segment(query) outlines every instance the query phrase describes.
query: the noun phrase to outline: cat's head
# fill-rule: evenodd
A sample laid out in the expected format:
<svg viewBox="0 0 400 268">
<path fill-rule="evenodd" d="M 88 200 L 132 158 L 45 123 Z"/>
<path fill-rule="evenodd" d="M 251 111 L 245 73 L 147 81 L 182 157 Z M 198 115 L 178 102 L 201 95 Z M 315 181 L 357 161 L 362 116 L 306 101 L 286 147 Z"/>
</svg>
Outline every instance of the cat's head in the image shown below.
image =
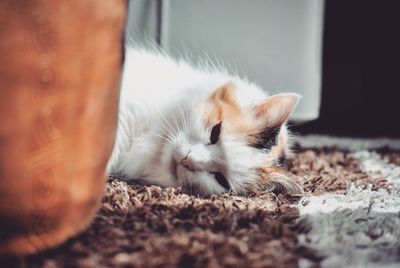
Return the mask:
<svg viewBox="0 0 400 268">
<path fill-rule="evenodd" d="M 230 82 L 216 89 L 200 103 L 187 103 L 175 108 L 175 112 L 171 115 L 167 115 L 163 123 L 158 125 L 159 136 L 163 137 L 163 144 L 160 154 L 160 166 L 164 166 L 175 186 L 180 186 L 188 192 L 203 195 L 217 194 L 230 191 L 239 195 L 261 190 L 276 190 L 288 193 L 301 193 L 302 189 L 283 174 L 280 168 L 288 153 L 288 136 L 285 124 L 289 116 L 296 106 L 300 95 L 290 93 L 271 96 L 260 102 L 244 105 L 240 105 L 237 99 L 235 85 Z"/>
</svg>

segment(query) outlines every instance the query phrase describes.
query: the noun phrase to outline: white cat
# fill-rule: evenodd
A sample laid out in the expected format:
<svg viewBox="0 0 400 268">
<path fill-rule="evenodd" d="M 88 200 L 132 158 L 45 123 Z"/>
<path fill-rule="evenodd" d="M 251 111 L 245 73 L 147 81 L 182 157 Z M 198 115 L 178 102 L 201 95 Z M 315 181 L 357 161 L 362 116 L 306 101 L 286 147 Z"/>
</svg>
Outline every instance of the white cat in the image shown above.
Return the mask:
<svg viewBox="0 0 400 268">
<path fill-rule="evenodd" d="M 292 182 L 281 172 L 279 166 L 289 151 L 287 130 L 285 123 L 299 100 L 299 95 L 292 93 L 269 96 L 257 85 L 209 65 L 196 68 L 184 61 L 177 61 L 158 52 L 151 52 L 141 49 L 127 48 L 122 83 L 120 102 L 119 122 L 114 150 L 108 165 L 108 173 L 120 175 L 129 180 L 139 180 L 162 186 L 182 187 L 185 191 L 205 196 L 230 191 L 237 194 L 246 194 L 259 190 L 281 190 L 285 192 L 298 193 L 302 191 L 298 185 Z"/>
</svg>

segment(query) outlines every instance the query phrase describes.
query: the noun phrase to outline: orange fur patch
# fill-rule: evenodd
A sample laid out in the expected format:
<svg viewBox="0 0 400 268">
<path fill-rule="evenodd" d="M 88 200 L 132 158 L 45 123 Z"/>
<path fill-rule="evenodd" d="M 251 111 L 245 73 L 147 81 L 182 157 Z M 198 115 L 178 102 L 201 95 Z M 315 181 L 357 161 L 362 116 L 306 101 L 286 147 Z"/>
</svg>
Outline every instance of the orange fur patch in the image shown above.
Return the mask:
<svg viewBox="0 0 400 268">
<path fill-rule="evenodd" d="M 256 118 L 263 113 L 264 115 L 267 108 L 276 104 L 272 102 L 269 104 L 262 104 L 256 107 L 254 111 L 250 110 L 242 109 L 236 101 L 235 90 L 235 86 L 232 82 L 228 82 L 214 91 L 207 101 L 205 114 L 204 116 L 204 120 L 207 127 L 211 128 L 220 122 L 223 122 L 222 132 L 228 128 L 230 131 L 246 138 L 249 144 L 258 142 L 259 134 L 260 133 L 268 128 L 268 119 L 266 123 L 264 118 Z M 280 133 L 278 140 L 278 144 L 273 149 L 271 153 L 277 158 L 283 155 L 286 150 L 286 143 Z"/>
<path fill-rule="evenodd" d="M 260 131 L 260 124 L 255 119 L 254 115 L 249 111 L 242 109 L 236 101 L 235 90 L 235 85 L 231 81 L 215 90 L 212 95 L 207 99 L 206 110 L 204 117 L 205 124 L 211 129 L 212 127 L 220 122 L 223 122 L 223 130 L 227 127 L 233 132 L 250 138 Z"/>
</svg>

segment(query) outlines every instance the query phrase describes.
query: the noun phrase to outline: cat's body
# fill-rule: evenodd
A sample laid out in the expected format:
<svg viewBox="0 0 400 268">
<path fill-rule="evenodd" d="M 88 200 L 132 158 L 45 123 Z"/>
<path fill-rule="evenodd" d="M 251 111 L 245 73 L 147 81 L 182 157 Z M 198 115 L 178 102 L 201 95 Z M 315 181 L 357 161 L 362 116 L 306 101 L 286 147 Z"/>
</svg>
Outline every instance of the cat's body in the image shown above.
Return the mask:
<svg viewBox="0 0 400 268">
<path fill-rule="evenodd" d="M 139 49 L 127 48 L 121 91 L 119 121 L 115 147 L 108 166 L 109 173 L 116 173 L 128 179 L 145 181 L 149 183 L 164 186 L 180 186 L 189 191 L 203 195 L 216 194 L 230 190 L 236 193 L 244 194 L 264 186 L 278 185 L 289 190 L 295 191 L 300 190 L 276 170 L 278 159 L 282 159 L 288 152 L 288 137 L 285 122 L 297 103 L 299 96 L 294 94 L 278 95 L 268 98 L 267 94 L 256 85 L 220 70 L 212 66 L 193 67 L 184 61 L 175 61 L 160 53 Z"/>
</svg>

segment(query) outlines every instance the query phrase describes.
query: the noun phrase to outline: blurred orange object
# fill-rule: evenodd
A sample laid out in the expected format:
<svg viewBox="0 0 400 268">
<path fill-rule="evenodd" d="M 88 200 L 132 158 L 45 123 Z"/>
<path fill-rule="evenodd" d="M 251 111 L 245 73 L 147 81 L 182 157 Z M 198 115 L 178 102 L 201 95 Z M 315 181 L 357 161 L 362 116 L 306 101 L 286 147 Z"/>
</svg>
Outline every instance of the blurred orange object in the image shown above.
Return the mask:
<svg viewBox="0 0 400 268">
<path fill-rule="evenodd" d="M 0 7 L 0 221 L 0 255 L 32 253 L 58 244 L 84 229 L 90 222 L 98 206 L 105 183 L 105 167 L 113 145 L 116 128 L 119 90 L 122 62 L 122 42 L 126 9 L 126 0 L 70 0 L 66 1 L 44 0 L 18 1 L 12 0 L 0 0 Z"/>
</svg>

